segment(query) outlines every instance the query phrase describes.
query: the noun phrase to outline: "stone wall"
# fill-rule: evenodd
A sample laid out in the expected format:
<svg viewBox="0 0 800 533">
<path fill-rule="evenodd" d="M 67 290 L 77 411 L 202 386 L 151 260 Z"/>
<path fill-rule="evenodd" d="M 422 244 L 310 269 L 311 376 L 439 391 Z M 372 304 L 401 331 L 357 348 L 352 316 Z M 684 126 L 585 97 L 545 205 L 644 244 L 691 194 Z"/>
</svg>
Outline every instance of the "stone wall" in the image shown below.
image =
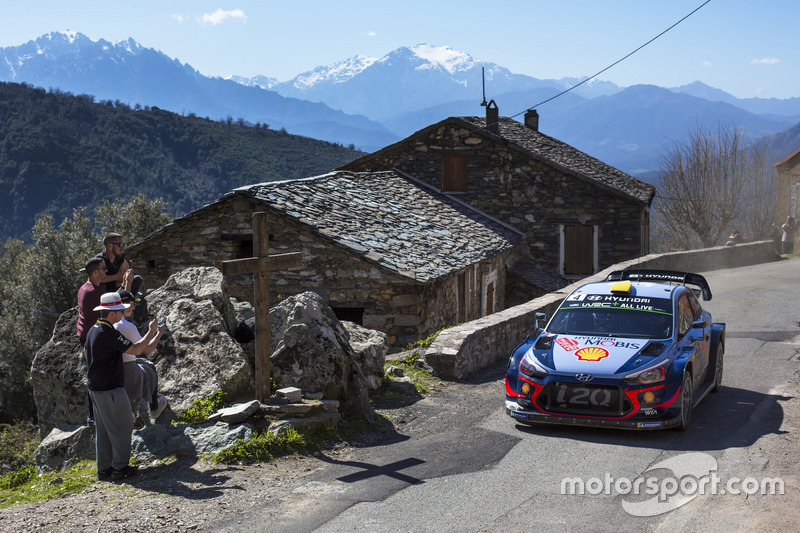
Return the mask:
<svg viewBox="0 0 800 533">
<path fill-rule="evenodd" d="M 599 229 L 598 263 L 600 269 L 647 252 L 647 235 L 642 235 L 642 227 L 648 228 L 648 214 L 643 203 L 626 199 L 596 184 L 585 181 L 537 160 L 505 143 L 474 134 L 455 123 L 425 130 L 361 160 L 345 165 L 348 170 L 362 171 L 397 168 L 439 190 L 442 185 L 442 155 L 447 154 L 462 154 L 467 156 L 468 192 L 452 194 L 460 200 L 524 233 L 526 251 L 532 260 L 557 272 L 559 267 L 560 242 L 559 225 L 597 225 Z"/>
<path fill-rule="evenodd" d="M 775 214 L 775 223 L 780 227 L 785 221 L 788 215 L 796 216 L 800 213 L 791 213 L 792 209 L 791 188 L 800 182 L 800 154 L 796 153 L 777 164 L 778 175 L 777 196 Z"/>
<path fill-rule="evenodd" d="M 303 266 L 270 275 L 271 305 L 293 295 L 308 291 L 318 293 L 334 310 L 362 312 L 363 326 L 386 333 L 391 346 L 404 346 L 448 326 L 481 316 L 484 304 L 482 283 L 486 274 L 495 273 L 495 309 L 502 309 L 504 304 L 505 261 L 509 252 L 482 261 L 465 269 L 466 293 L 464 312 L 459 316 L 457 290 L 459 272 L 426 283 L 421 283 L 378 266 L 288 216 L 270 211 L 270 255 L 302 251 Z M 156 235 L 127 251 L 126 256 L 133 260 L 136 273 L 143 275 L 147 287 L 160 286 L 173 273 L 191 266 L 220 266 L 222 261 L 251 256 L 252 250 L 252 213 L 257 210 L 270 210 L 242 195 L 233 194 L 164 228 Z M 226 277 L 230 294 L 241 300 L 253 301 L 253 280 L 251 275 Z"/>
<path fill-rule="evenodd" d="M 535 331 L 535 313 L 544 312 L 549 318 L 568 294 L 582 284 L 604 280 L 611 271 L 629 269 L 662 269 L 697 272 L 739 267 L 779 260 L 773 240 L 754 243 L 682 252 L 650 255 L 613 265 L 595 275 L 581 280 L 561 290 L 468 323 L 443 331 L 425 352 L 425 359 L 438 376 L 461 379 L 472 375 L 494 363 L 508 358 L 516 347 Z"/>
</svg>

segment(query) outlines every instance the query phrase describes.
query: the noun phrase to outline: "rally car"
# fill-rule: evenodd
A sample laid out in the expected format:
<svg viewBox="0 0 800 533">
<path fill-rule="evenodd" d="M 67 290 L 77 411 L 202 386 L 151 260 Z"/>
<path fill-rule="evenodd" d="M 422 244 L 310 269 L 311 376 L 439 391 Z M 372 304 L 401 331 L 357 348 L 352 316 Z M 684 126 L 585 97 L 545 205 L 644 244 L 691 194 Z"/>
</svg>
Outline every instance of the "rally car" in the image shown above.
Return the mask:
<svg viewBox="0 0 800 533">
<path fill-rule="evenodd" d="M 532 424 L 543 423 L 613 427 L 635 429 L 686 428 L 690 422 L 692 410 L 709 392 L 719 391 L 723 374 L 725 323 L 713 323 L 710 314 L 702 309 L 697 296 L 709 301 L 712 296 L 707 281 L 699 274 L 661 270 L 614 271 L 602 282 L 588 283 L 575 290 L 564 300 L 542 331 L 536 323 L 537 334 L 526 339 L 511 355 L 505 381 L 507 414 L 520 423 Z"/>
</svg>

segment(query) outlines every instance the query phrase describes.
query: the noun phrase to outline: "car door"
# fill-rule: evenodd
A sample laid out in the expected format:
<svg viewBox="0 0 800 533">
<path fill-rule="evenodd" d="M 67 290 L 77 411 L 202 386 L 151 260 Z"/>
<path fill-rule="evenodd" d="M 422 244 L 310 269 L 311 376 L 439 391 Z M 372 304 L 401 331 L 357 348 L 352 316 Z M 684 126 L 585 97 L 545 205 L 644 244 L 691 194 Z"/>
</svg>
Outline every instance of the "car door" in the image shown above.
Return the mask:
<svg viewBox="0 0 800 533">
<path fill-rule="evenodd" d="M 695 312 L 700 308 L 692 305 L 691 296 L 691 291 L 684 291 L 679 297 L 677 304 L 677 325 L 679 337 L 681 338 L 681 344 L 686 348 L 691 348 L 692 353 L 689 356 L 693 371 L 692 373 L 694 390 L 698 390 L 703 381 L 708 365 L 707 347 L 705 345 L 705 340 L 704 328 L 699 325 L 695 328 Z M 704 351 L 707 353 L 704 357 Z"/>
<path fill-rule="evenodd" d="M 702 307 L 693 292 L 686 292 L 693 312 L 693 328 L 691 335 L 700 339 L 699 356 L 696 363 L 697 367 L 695 381 L 696 386 L 704 382 L 709 367 L 711 338 L 711 323 L 705 321 Z"/>
</svg>

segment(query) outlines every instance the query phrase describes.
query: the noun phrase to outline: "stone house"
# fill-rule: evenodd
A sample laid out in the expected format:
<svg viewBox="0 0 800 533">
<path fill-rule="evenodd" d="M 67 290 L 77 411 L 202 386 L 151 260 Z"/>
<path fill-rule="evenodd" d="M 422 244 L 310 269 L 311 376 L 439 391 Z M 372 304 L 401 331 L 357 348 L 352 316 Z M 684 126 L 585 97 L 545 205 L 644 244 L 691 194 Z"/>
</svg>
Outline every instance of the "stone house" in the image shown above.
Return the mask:
<svg viewBox="0 0 800 533">
<path fill-rule="evenodd" d="M 785 221 L 786 217 L 790 215 L 796 218 L 800 215 L 800 209 L 798 209 L 798 191 L 800 188 L 800 149 L 799 149 L 783 160 L 773 165 L 777 170 L 778 175 L 777 196 L 776 202 L 775 219 L 776 224 L 781 225 Z"/>
<path fill-rule="evenodd" d="M 149 288 L 161 285 L 172 273 L 190 266 L 220 265 L 222 261 L 253 256 L 252 213 L 263 210 L 269 214 L 269 255 L 292 252 L 302 252 L 303 266 L 270 274 L 271 303 L 308 290 L 319 293 L 341 318 L 387 333 L 390 345 L 403 346 L 448 326 L 478 318 L 505 307 L 505 264 L 522 235 L 516 230 L 439 191 L 396 170 L 378 172 L 338 171 L 308 179 L 265 183 L 236 189 L 218 200 L 179 219 L 125 250 Z M 253 300 L 252 275 L 229 277 L 230 293 L 240 299 Z"/>
<path fill-rule="evenodd" d="M 508 261 L 507 304 L 513 306 L 599 271 L 610 265 L 649 253 L 649 210 L 656 188 L 538 131 L 538 113 L 534 110 L 525 113 L 525 124 L 499 115 L 496 105 L 491 101 L 487 107 L 487 117 L 451 117 L 423 129 L 398 142 L 343 166 L 341 170 L 366 171 L 398 169 L 494 218 L 519 230 L 524 236 L 522 244 Z"/>
</svg>

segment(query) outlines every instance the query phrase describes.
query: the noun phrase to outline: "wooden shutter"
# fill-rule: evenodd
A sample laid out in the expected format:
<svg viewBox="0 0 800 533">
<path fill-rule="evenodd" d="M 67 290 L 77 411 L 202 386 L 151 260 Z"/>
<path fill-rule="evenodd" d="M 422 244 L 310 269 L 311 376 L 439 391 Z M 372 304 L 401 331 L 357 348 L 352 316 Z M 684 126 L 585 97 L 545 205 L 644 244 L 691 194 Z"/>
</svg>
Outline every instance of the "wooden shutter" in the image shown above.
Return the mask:
<svg viewBox="0 0 800 533">
<path fill-rule="evenodd" d="M 442 192 L 467 192 L 467 156 L 459 154 L 444 154 L 442 160 Z"/>
<path fill-rule="evenodd" d="M 594 243 L 593 232 L 593 226 L 589 225 L 575 225 L 573 226 L 565 226 L 564 245 L 564 261 L 565 259 L 564 272 L 567 275 L 589 275 L 593 274 Z"/>
</svg>

